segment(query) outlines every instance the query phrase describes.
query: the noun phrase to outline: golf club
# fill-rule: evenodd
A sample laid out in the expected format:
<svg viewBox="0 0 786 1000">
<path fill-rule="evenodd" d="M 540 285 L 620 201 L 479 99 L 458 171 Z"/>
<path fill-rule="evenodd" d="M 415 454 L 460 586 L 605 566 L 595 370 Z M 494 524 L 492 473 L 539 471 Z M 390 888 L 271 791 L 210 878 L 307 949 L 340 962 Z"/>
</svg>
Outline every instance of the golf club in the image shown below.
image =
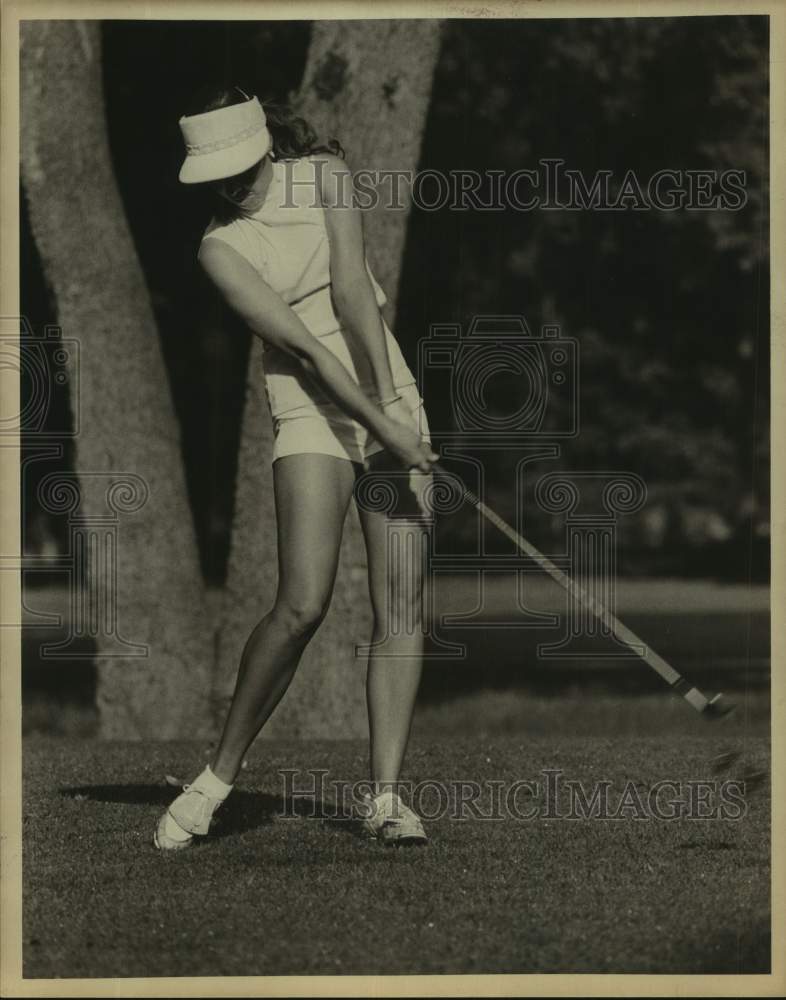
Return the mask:
<svg viewBox="0 0 786 1000">
<path fill-rule="evenodd" d="M 615 637 L 643 659 L 645 663 L 669 684 L 673 691 L 683 697 L 690 706 L 708 720 L 715 720 L 724 716 L 733 710 L 734 706 L 719 693 L 709 698 L 687 680 L 675 669 L 621 622 L 598 601 L 561 570 L 466 487 L 459 477 L 435 463 L 432 468 L 438 473 L 454 480 L 460 487 L 463 500 L 472 505 L 479 513 L 512 541 L 522 553 L 532 558 L 544 571 L 598 618 Z M 645 647 L 642 655 L 637 646 Z"/>
</svg>

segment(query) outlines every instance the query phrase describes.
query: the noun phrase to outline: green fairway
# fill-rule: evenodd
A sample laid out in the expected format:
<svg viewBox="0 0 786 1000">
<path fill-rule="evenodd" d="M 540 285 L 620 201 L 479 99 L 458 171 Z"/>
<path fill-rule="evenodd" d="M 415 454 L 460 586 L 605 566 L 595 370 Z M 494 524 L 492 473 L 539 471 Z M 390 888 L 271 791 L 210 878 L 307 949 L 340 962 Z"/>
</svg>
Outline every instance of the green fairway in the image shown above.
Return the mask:
<svg viewBox="0 0 786 1000">
<path fill-rule="evenodd" d="M 150 844 L 156 820 L 175 792 L 163 782 L 166 773 L 190 780 L 206 759 L 207 746 L 194 744 L 115 744 L 30 738 L 24 746 L 24 970 L 27 977 L 512 972 L 764 972 L 769 970 L 769 782 L 746 791 L 742 818 L 568 819 L 566 800 L 547 818 L 543 770 L 562 771 L 561 779 L 611 783 L 614 801 L 632 784 L 643 796 L 657 781 L 717 781 L 709 758 L 727 747 L 744 752 L 748 763 L 767 768 L 767 740 L 739 727 L 721 733 L 613 739 L 599 736 L 505 736 L 428 741 L 416 733 L 404 779 L 445 783 L 455 804 L 457 782 L 541 782 L 516 800 L 534 818 L 451 818 L 450 811 L 426 824 L 432 840 L 425 848 L 391 849 L 361 838 L 353 822 L 334 816 L 329 784 L 316 819 L 307 800 L 288 801 L 281 769 L 295 769 L 298 788 L 309 782 L 308 769 L 329 770 L 326 782 L 353 782 L 366 777 L 365 745 L 358 743 L 257 743 L 233 795 L 223 808 L 215 835 L 179 855 L 161 856 Z M 435 812 L 440 801 L 435 793 L 420 800 Z M 740 777 L 743 765 L 738 762 L 725 777 Z M 485 812 L 491 801 L 484 794 L 477 807 Z"/>
</svg>

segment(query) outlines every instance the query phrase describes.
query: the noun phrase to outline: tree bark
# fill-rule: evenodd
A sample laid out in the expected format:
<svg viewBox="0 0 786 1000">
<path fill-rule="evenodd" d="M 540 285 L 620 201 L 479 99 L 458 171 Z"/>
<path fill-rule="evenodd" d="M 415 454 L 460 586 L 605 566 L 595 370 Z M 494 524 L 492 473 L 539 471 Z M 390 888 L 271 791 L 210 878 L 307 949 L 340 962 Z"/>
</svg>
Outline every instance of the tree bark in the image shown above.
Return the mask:
<svg viewBox="0 0 786 1000">
<path fill-rule="evenodd" d="M 417 164 L 441 33 L 440 21 L 369 21 L 316 21 L 297 107 L 323 138 L 339 137 L 352 170 L 413 170 Z M 307 652 L 290 688 L 263 731 L 264 737 L 350 738 L 367 733 L 363 662 L 355 656 L 355 644 L 368 642 L 371 630 L 365 549 L 354 505 L 346 522 L 339 567 L 331 609 Z M 221 633 L 215 694 L 223 709 L 232 689 L 242 647 L 251 629 L 274 601 L 276 582 L 276 541 L 270 463 L 272 436 L 271 422 L 264 401 L 261 343 L 253 338 L 236 493 L 236 511 L 225 599 L 225 623 Z M 369 264 L 388 297 L 387 322 L 393 322 L 409 207 L 408 186 L 404 184 L 401 210 L 385 209 L 384 203 L 364 216 Z"/>
<path fill-rule="evenodd" d="M 403 20 L 322 21 L 315 24 L 297 107 L 323 138 L 339 138 L 351 170 L 381 172 L 400 171 L 412 172 L 417 168 L 443 26 L 437 19 Z M 364 212 L 364 226 L 370 267 L 387 294 L 389 318 L 394 318 L 408 216 L 411 206 L 411 185 L 404 181 L 398 185 L 400 209 L 392 207 L 393 180 L 382 178 L 377 186 L 379 198 L 375 207 Z"/>
<path fill-rule="evenodd" d="M 102 735 L 115 738 L 168 738 L 206 735 L 211 729 L 209 698 L 214 656 L 213 628 L 205 609 L 204 590 L 183 467 L 178 425 L 152 308 L 112 170 L 103 103 L 100 30 L 97 22 L 41 20 L 21 22 L 22 176 L 29 202 L 32 231 L 57 304 L 58 321 L 66 338 L 76 338 L 80 344 L 79 393 L 72 393 L 72 409 L 79 425 L 75 448 L 80 497 L 77 513 L 94 526 L 108 513 L 107 494 L 128 475 L 138 477 L 119 499 L 115 568 L 93 570 L 90 584 L 102 598 L 115 575 L 117 633 L 148 653 L 135 657 L 110 634 L 97 634 L 98 694 Z"/>
</svg>

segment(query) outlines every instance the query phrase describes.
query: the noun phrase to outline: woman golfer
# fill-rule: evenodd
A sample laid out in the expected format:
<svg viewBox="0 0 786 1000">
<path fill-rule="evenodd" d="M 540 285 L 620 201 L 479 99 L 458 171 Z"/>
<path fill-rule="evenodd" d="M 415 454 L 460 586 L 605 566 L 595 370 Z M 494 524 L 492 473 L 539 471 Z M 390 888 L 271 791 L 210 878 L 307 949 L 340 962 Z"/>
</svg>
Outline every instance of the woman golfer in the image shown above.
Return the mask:
<svg viewBox="0 0 786 1000">
<path fill-rule="evenodd" d="M 226 301 L 264 343 L 265 388 L 274 426 L 273 475 L 277 520 L 279 579 L 275 605 L 252 631 L 243 650 L 235 690 L 218 747 L 210 765 L 178 796 L 160 820 L 153 841 L 160 850 L 179 850 L 208 832 L 213 814 L 230 792 L 247 750 L 286 691 L 305 648 L 327 612 L 334 582 L 344 521 L 359 473 L 389 475 L 399 495 L 398 508 L 383 514 L 358 507 L 367 551 L 370 590 L 375 621 L 373 642 L 386 636 L 386 614 L 416 623 L 420 610 L 420 565 L 396 567 L 412 579 L 395 579 L 387 555 L 390 531 L 417 532 L 428 530 L 420 514 L 430 466 L 435 460 L 416 382 L 378 308 L 387 300 L 367 266 L 359 210 L 352 205 L 351 175 L 337 147 L 317 147 L 310 127 L 284 109 L 263 105 L 237 87 L 218 91 L 193 114 L 179 119 L 187 153 L 179 175 L 182 183 L 210 185 L 217 195 L 215 214 L 204 233 L 197 258 Z M 372 791 L 360 810 L 366 832 L 388 843 L 426 841 L 422 824 L 395 792 L 408 739 L 422 661 L 420 629 L 411 627 L 385 639 L 386 658 L 369 656 L 367 686 Z"/>
</svg>

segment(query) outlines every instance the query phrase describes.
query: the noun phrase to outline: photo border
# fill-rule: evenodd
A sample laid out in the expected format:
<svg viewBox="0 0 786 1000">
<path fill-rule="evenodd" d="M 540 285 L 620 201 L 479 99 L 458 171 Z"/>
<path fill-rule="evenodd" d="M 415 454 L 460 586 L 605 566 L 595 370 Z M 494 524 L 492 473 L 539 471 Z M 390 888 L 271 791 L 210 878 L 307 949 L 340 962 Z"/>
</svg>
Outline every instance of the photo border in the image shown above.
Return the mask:
<svg viewBox="0 0 786 1000">
<path fill-rule="evenodd" d="M 447 996 L 709 996 L 765 996 L 786 993 L 785 870 L 784 722 L 786 717 L 786 676 L 784 672 L 784 623 L 771 614 L 772 631 L 771 730 L 772 764 L 772 972 L 768 975 L 495 974 L 427 976 L 316 976 L 153 978 L 23 979 L 21 911 L 21 629 L 0 628 L 0 792 L 0 994 L 10 997 L 129 996 Z M 786 228 L 784 171 L 786 92 L 784 61 L 773 54 L 786 52 L 786 10 L 783 3 L 679 2 L 608 0 L 604 2 L 557 0 L 482 3 L 358 2 L 354 0 L 208 3 L 203 0 L 2 0 L 0 219 L 0 316 L 19 316 L 19 21 L 24 19 L 265 20 L 400 18 L 522 18 L 687 17 L 737 14 L 770 16 L 770 118 L 771 434 L 771 515 L 772 537 L 771 609 L 786 607 L 784 588 L 784 524 L 785 520 L 784 463 L 774 461 L 784 443 L 786 364 L 786 282 L 774 278 L 786 274 L 784 255 Z M 19 451 L 11 446 L 0 448 L 0 550 L 4 556 L 20 556 Z M 0 573 L 0 620 L 21 620 L 21 574 Z M 19 410 L 19 384 L 14 372 L 0 371 L 0 386 L 8 412 Z"/>
</svg>

